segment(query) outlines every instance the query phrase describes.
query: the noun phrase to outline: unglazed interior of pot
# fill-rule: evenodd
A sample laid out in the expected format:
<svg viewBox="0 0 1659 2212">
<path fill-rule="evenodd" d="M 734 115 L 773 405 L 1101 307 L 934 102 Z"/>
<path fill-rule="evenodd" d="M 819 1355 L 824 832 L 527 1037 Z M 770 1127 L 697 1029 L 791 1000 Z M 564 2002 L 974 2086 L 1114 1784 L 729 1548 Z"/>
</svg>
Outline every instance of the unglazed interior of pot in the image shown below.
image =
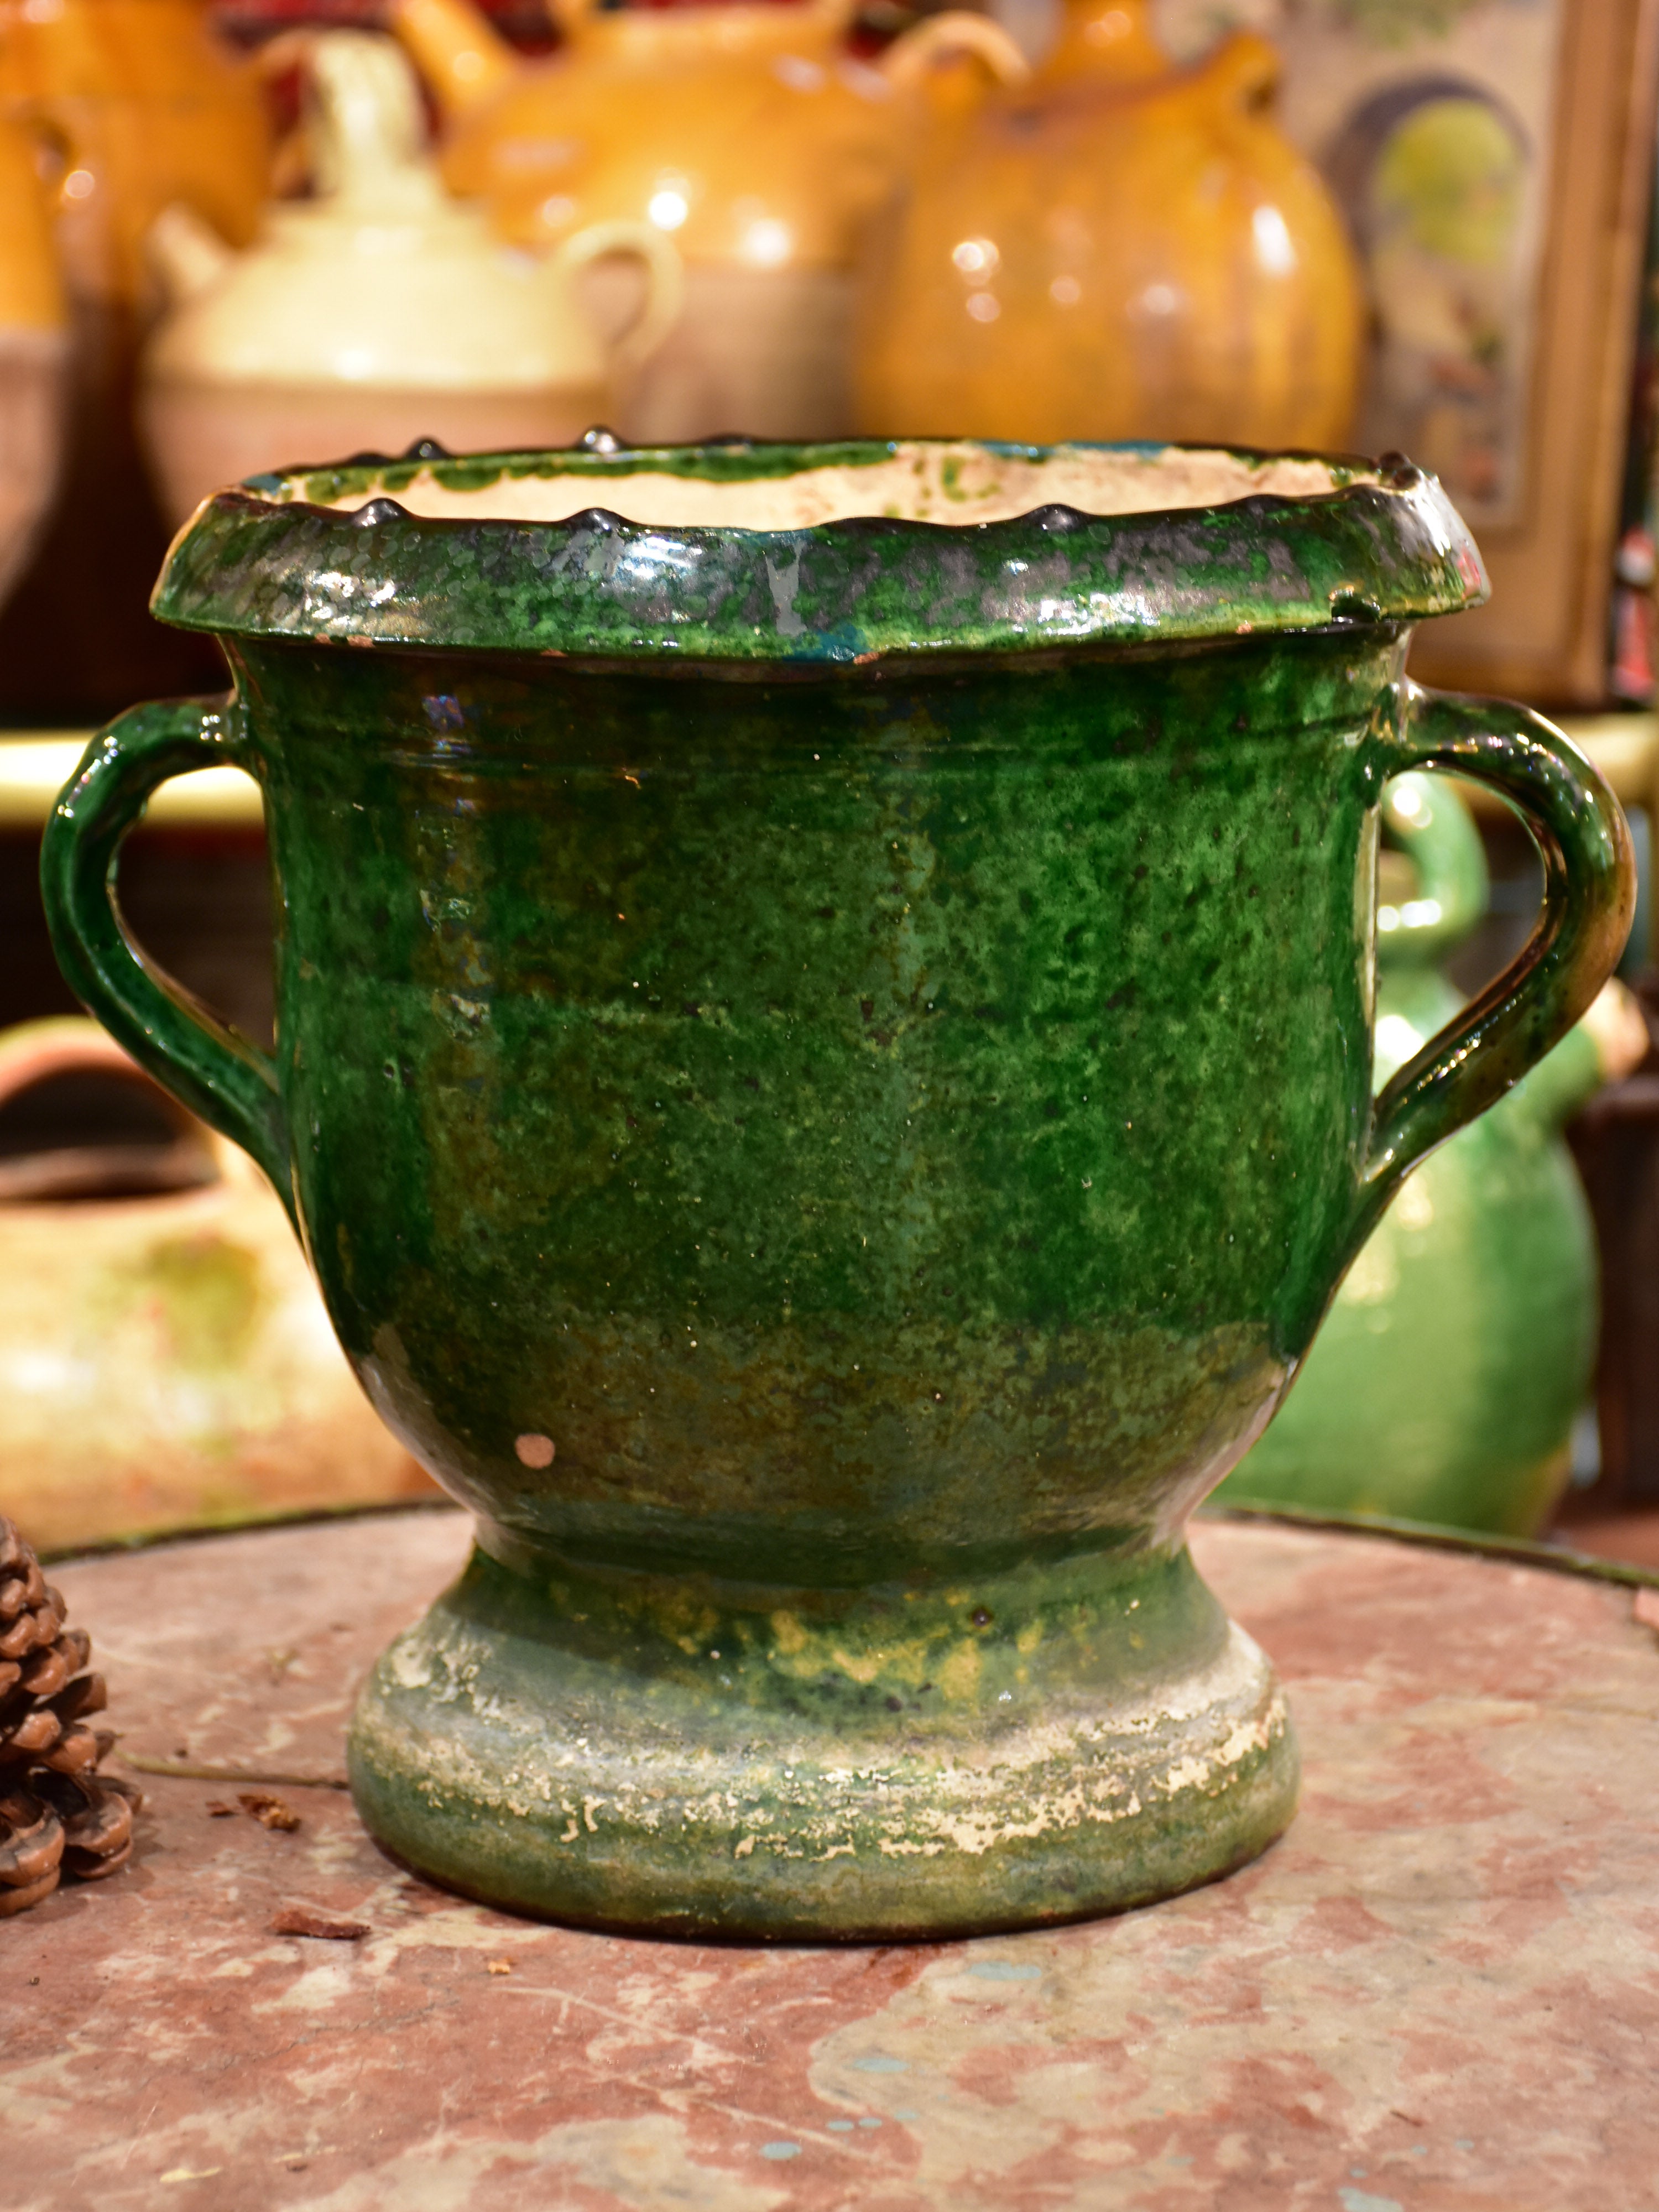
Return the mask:
<svg viewBox="0 0 1659 2212">
<path fill-rule="evenodd" d="M 551 524 L 598 507 L 645 526 L 781 532 L 857 518 L 879 517 L 954 526 L 1008 520 L 1054 504 L 1101 516 L 1214 507 L 1255 495 L 1317 498 L 1355 482 L 1376 482 L 1375 473 L 1316 459 L 1252 456 L 1222 451 L 1058 447 L 1039 453 L 1006 453 L 969 443 L 901 443 L 875 451 L 868 462 L 841 460 L 778 476 L 716 477 L 678 473 L 641 453 L 638 468 L 548 467 L 545 457 L 534 473 L 503 474 L 476 488 L 453 487 L 428 468 L 404 482 L 402 471 L 389 470 L 390 484 L 360 483 L 327 504 L 349 513 L 385 491 L 412 515 Z M 281 499 L 307 499 L 306 477 L 292 477 L 274 495 Z"/>
</svg>

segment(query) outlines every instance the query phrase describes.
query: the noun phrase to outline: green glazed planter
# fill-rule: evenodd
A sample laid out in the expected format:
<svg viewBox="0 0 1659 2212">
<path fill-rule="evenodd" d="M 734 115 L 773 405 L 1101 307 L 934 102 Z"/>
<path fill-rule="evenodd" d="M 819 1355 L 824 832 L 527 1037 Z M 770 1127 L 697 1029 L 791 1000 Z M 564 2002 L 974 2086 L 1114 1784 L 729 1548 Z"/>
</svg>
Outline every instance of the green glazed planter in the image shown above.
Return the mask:
<svg viewBox="0 0 1659 2212">
<path fill-rule="evenodd" d="M 227 699 L 137 708 L 94 741 L 49 831 L 43 881 L 65 974 L 135 1056 L 259 1160 L 289 1203 L 342 1341 L 386 1419 L 479 1520 L 473 1565 L 379 1665 L 356 1711 L 350 1768 L 364 1819 L 406 1861 L 477 1897 L 600 1926 L 793 1938 L 914 1936 L 1058 1921 L 1170 1893 L 1248 1860 L 1291 1815 L 1297 1754 L 1272 1672 L 1195 1577 L 1182 1526 L 1267 1421 L 1345 1269 L 1413 1161 L 1499 1097 L 1578 1017 L 1619 955 L 1633 897 L 1623 817 L 1571 744 L 1519 708 L 1427 696 L 1402 677 L 1407 625 L 1481 595 L 1477 554 L 1438 487 L 1411 468 L 1167 451 L 919 445 L 623 451 L 598 434 L 575 453 L 360 463 L 254 483 L 208 502 L 170 554 L 155 610 L 222 640 L 235 682 Z M 1373 847 L 1385 780 L 1416 763 L 1457 766 L 1519 808 L 1546 856 L 1545 915 L 1522 961 L 1372 1098 Z M 112 895 L 118 842 L 163 778 L 230 760 L 264 787 L 279 915 L 279 1049 L 266 1060 L 186 1002 L 124 934 Z"/>
<path fill-rule="evenodd" d="M 1219 1490 L 1217 1501 L 1371 1514 L 1526 1537 L 1542 1527 L 1569 1480 L 1572 1423 L 1584 1402 L 1594 1363 L 1598 1291 L 1594 1226 L 1561 1127 L 1603 1080 L 1597 1044 L 1583 1024 L 1486 1114 L 1417 1168 L 1347 1273 L 1292 1392 L 1265 1434 Z M 1443 780 L 1411 774 L 1389 787 L 1383 824 L 1416 866 L 1414 896 L 1380 909 L 1376 1079 L 1385 1081 L 1456 1014 L 1463 1000 L 1435 964 L 1485 914 L 1488 884 L 1480 836 L 1462 803 Z"/>
</svg>

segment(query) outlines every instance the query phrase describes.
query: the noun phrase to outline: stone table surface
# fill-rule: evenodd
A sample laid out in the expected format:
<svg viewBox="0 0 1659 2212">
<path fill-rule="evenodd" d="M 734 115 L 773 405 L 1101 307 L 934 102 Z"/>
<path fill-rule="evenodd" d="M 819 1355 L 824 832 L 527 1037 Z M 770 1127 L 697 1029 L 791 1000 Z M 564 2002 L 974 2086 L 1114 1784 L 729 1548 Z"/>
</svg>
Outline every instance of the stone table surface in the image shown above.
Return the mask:
<svg viewBox="0 0 1659 2212">
<path fill-rule="evenodd" d="M 460 1901 L 399 1870 L 369 1842 L 338 1787 L 343 1726 L 355 1685 L 376 1650 L 448 1578 L 465 1551 L 462 1516 L 428 1510 L 223 1537 L 63 1566 L 53 1574 L 106 1669 L 125 1753 L 316 1782 L 270 1784 L 301 1820 L 289 1832 L 208 1811 L 239 1784 L 151 1774 L 132 1868 L 0 1925 L 0 2205 L 8 2212 L 116 2212 L 137 2207 L 422 2212 L 1642 2212 L 1659 2198 L 1659 1647 L 1652 1594 L 1368 1535 L 1218 1522 L 1194 1530 L 1199 1564 L 1288 1681 L 1305 1752 L 1304 1805 L 1286 1839 L 1226 1882 L 1118 1918 L 1035 1934 L 926 1947 L 756 1949 L 624 1941 L 527 1923 Z M 354 1942 L 274 1934 L 273 1919 L 290 1910 L 367 1927 Z"/>
</svg>

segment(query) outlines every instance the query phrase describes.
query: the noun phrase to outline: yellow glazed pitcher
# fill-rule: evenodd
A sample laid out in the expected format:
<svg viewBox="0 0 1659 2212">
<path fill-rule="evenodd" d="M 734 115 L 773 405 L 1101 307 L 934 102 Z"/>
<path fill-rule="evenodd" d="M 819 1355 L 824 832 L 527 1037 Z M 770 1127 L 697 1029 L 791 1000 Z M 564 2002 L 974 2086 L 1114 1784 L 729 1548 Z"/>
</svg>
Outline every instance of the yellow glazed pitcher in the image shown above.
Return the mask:
<svg viewBox="0 0 1659 2212">
<path fill-rule="evenodd" d="M 0 711 L 13 721 L 100 721 L 136 695 L 199 689 L 215 679 L 215 658 L 149 618 L 148 595 L 168 538 L 140 457 L 132 419 L 135 361 L 155 300 L 143 241 L 158 212 L 172 203 L 184 203 L 237 246 L 251 238 L 270 176 L 270 135 L 257 75 L 215 39 L 203 0 L 0 0 L 0 117 L 40 147 L 55 176 L 52 229 L 68 293 L 71 339 L 66 450 L 59 490 L 37 550 L 0 624 Z"/>
<path fill-rule="evenodd" d="M 267 185 L 270 134 L 257 77 L 215 40 L 200 0 L 0 0 L 0 113 L 43 132 L 64 156 L 58 204 L 59 243 L 73 295 L 131 305 L 146 289 L 145 235 L 156 213 L 171 201 L 186 200 L 238 245 L 249 239 Z"/>
<path fill-rule="evenodd" d="M 1148 0 L 1067 0 L 1059 41 L 1029 88 L 989 100 L 965 130 L 951 158 L 917 172 L 903 220 L 877 238 L 861 305 L 856 406 L 860 428 L 878 434 L 945 433 L 1039 441 L 1066 438 L 1237 441 L 1262 447 L 1342 446 L 1355 405 L 1361 319 L 1359 286 L 1347 237 L 1325 185 L 1281 132 L 1270 111 L 1279 65 L 1274 48 L 1253 33 L 1234 33 L 1193 67 L 1173 67 L 1148 29 Z"/>
<path fill-rule="evenodd" d="M 849 428 L 848 361 L 853 272 L 861 228 L 888 198 L 906 164 L 934 153 L 992 78 L 1012 83 L 1029 73 L 1013 41 L 983 16 L 951 13 L 918 24 L 872 65 L 849 56 L 843 43 L 856 0 L 628 9 L 560 0 L 566 46 L 549 61 L 529 62 L 512 53 L 468 0 L 396 0 L 391 20 L 423 69 L 445 118 L 445 173 L 453 191 L 486 198 L 504 235 L 524 246 L 548 246 L 592 220 L 647 220 L 674 240 L 687 264 L 686 306 L 677 331 L 623 395 L 618 427 L 640 441 L 675 441 L 731 433 L 776 437 L 834 437 Z"/>
<path fill-rule="evenodd" d="M 27 556 L 56 483 L 61 445 L 67 348 L 64 302 L 31 137 L 15 125 L 0 121 L 0 601 L 8 594 Z"/>
</svg>

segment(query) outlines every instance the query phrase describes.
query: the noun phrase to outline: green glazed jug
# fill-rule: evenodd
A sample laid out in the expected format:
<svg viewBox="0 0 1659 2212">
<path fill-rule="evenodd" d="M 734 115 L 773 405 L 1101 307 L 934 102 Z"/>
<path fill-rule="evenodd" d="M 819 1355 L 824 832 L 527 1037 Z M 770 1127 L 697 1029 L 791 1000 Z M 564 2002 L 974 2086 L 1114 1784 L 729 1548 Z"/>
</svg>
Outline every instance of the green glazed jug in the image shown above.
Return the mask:
<svg viewBox="0 0 1659 2212">
<path fill-rule="evenodd" d="M 209 501 L 169 553 L 155 611 L 220 639 L 234 676 L 225 697 L 137 708 L 94 739 L 47 833 L 42 884 L 66 975 L 137 1058 L 256 1157 L 290 1206 L 342 1343 L 391 1427 L 478 1519 L 473 1563 L 366 1684 L 351 1731 L 352 1787 L 368 1826 L 405 1861 L 475 1896 L 596 1926 L 805 1939 L 913 1936 L 1058 1921 L 1166 1894 L 1240 1864 L 1285 1826 L 1296 1800 L 1295 1739 L 1271 1668 L 1196 1577 L 1184 1523 L 1269 1419 L 1340 1279 L 1413 1164 L 1498 1098 L 1577 1021 L 1619 957 L 1634 896 L 1623 816 L 1572 744 L 1523 708 L 1425 694 L 1403 675 L 1410 624 L 1483 596 L 1479 556 L 1439 487 L 1409 465 L 1172 449 L 915 443 L 626 450 L 599 432 L 570 452 L 357 462 L 253 481 Z M 1373 1095 L 1374 840 L 1388 778 L 1426 763 L 1478 777 L 1517 806 L 1544 854 L 1544 912 L 1520 959 Z M 275 1056 L 221 1030 L 132 944 L 114 904 L 120 839 L 165 778 L 230 761 L 264 787 L 279 921 Z"/>
<path fill-rule="evenodd" d="M 1620 1072 L 1646 1045 L 1641 1022 L 1603 1006 L 1613 983 L 1588 1017 L 1488 1113 L 1414 1170 L 1345 1279 L 1301 1376 L 1271 1427 L 1217 1493 L 1217 1501 L 1374 1514 L 1524 1537 L 1543 1526 L 1570 1477 L 1571 1426 L 1586 1398 L 1595 1358 L 1597 1284 L 1594 1224 L 1560 1129 L 1609 1073 Z M 1485 859 L 1474 823 L 1445 780 L 1412 773 L 1389 786 L 1383 824 L 1416 872 L 1410 897 L 1384 902 L 1379 914 L 1376 1080 L 1384 1083 L 1455 1016 L 1463 1000 L 1436 964 L 1482 917 L 1488 891 Z"/>
</svg>

